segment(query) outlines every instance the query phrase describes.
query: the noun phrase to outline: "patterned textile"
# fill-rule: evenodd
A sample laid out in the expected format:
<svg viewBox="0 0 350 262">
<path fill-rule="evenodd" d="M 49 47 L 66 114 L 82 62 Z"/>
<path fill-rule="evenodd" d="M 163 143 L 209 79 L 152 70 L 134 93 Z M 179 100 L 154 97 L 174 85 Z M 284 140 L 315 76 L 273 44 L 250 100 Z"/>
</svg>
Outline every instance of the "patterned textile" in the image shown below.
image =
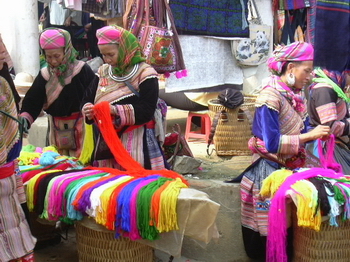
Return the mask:
<svg viewBox="0 0 350 262">
<path fill-rule="evenodd" d="M 310 117 L 310 128 L 313 128 L 320 124 L 326 125 L 330 126 L 332 134 L 337 138 L 337 142 L 335 146 L 334 155 L 337 163 L 341 164 L 342 168 L 344 174 L 350 174 L 350 157 L 349 159 L 350 151 L 347 145 L 342 145 L 349 142 L 350 126 L 350 117 L 348 109 L 347 98 L 342 90 L 345 86 L 345 74 L 334 71 L 323 70 L 319 71 L 316 68 L 317 74 L 316 73 L 317 78 L 313 79 L 315 83 L 310 87 L 308 103 L 308 113 Z M 309 146 L 316 156 L 317 154 L 318 156 L 317 143 L 311 143 Z M 338 87 L 338 92 L 336 91 Z"/>
<path fill-rule="evenodd" d="M 11 58 L 7 50 L 5 45 L 4 44 L 0 33 L 0 52 L 5 52 L 5 61 L 7 64 L 9 68 L 10 71 L 13 67 L 13 63 Z"/>
<path fill-rule="evenodd" d="M 315 31 L 316 13 L 316 6 L 317 0 L 310 0 L 310 8 L 307 9 L 307 13 L 306 20 L 307 28 L 305 32 L 305 37 L 307 42 L 308 42 L 314 46 Z"/>
<path fill-rule="evenodd" d="M 242 203 L 241 210 L 241 217 L 242 225 L 255 231 L 260 233 L 263 237 L 267 235 L 268 225 L 268 214 L 271 203 L 270 199 L 263 199 L 260 194 L 260 192 L 263 180 L 274 171 L 279 168 L 271 165 L 267 160 L 263 159 L 258 159 L 253 165 L 253 167 L 243 174 L 244 176 L 241 182 L 241 199 Z"/>
<path fill-rule="evenodd" d="M 267 177 L 275 170 L 283 166 L 290 166 L 286 163 L 294 164 L 293 168 L 298 167 L 302 167 L 308 154 L 299 142 L 299 135 L 305 131 L 306 113 L 305 109 L 300 112 L 296 111 L 295 107 L 286 90 L 282 88 L 279 77 L 275 76 L 271 76 L 271 80 L 269 85 L 262 89 L 256 100 L 256 108 L 252 132 L 255 136 L 251 140 L 256 140 L 256 148 L 263 153 L 254 155 L 255 160 L 259 155 L 260 157 L 243 172 L 243 178 L 241 184 L 241 195 L 242 207 L 241 211 L 242 217 L 242 226 L 257 232 L 262 236 L 267 236 L 268 215 L 270 204 L 270 200 L 261 198 L 260 192 L 262 181 Z M 264 153 L 271 155 L 265 158 L 263 157 Z M 267 145 L 272 149 L 268 150 Z M 277 158 L 277 161 L 272 160 Z"/>
<path fill-rule="evenodd" d="M 273 52 L 271 57 L 267 61 L 268 66 L 273 73 L 279 75 L 281 72 L 284 64 L 288 61 L 309 61 L 313 60 L 314 54 L 314 50 L 312 45 L 308 43 L 304 42 L 294 42 L 286 46 L 281 45 L 277 46 Z"/>
<path fill-rule="evenodd" d="M 99 86 L 96 92 L 95 103 L 98 103 L 103 101 L 107 101 L 111 103 L 116 102 L 124 98 L 135 95 L 124 82 L 118 82 L 114 80 L 110 77 L 109 70 L 110 66 L 107 64 L 103 64 L 99 69 L 98 73 L 100 77 L 99 82 Z M 151 77 L 157 77 L 157 74 L 153 68 L 149 65 L 145 63 L 141 63 L 138 71 L 129 81 L 134 87 L 137 92 L 139 90 L 139 86 L 142 82 Z"/>
<path fill-rule="evenodd" d="M 77 52 L 74 48 L 72 44 L 70 35 L 68 31 L 61 29 L 55 29 L 64 35 L 65 39 L 64 56 L 63 60 L 60 66 L 53 68 L 49 65 L 41 69 L 43 76 L 48 76 L 46 87 L 47 102 L 44 106 L 44 110 L 48 108 L 56 99 L 59 95 L 65 85 L 69 84 L 74 76 L 79 73 L 81 69 L 84 65 L 84 62 L 76 60 Z M 53 30 L 48 28 L 41 33 L 40 40 L 47 30 Z"/>
<path fill-rule="evenodd" d="M 267 106 L 268 108 L 278 112 L 278 120 L 280 132 L 279 144 L 277 154 L 276 156 L 280 163 L 284 163 L 286 160 L 291 158 L 298 154 L 300 145 L 299 142 L 299 135 L 304 128 L 304 122 L 306 115 L 306 109 L 303 115 L 302 115 L 294 110 L 290 102 L 279 92 L 275 89 L 271 87 L 267 87 L 261 91 L 260 95 L 257 97 L 256 104 L 257 107 Z M 255 134 L 256 119 L 254 122 L 253 133 Z M 265 147 L 264 143 L 259 146 L 261 147 Z M 264 141 L 265 143 L 268 141 Z"/>
<path fill-rule="evenodd" d="M 125 83 L 125 82 L 113 80 L 109 72 L 110 66 L 104 63 L 100 68 L 98 73 L 100 77 L 94 103 L 97 104 L 106 101 L 115 105 L 119 115 L 118 122 L 114 124 L 120 128 L 130 126 L 120 137 L 122 143 L 133 159 L 140 163 L 144 167 L 154 170 L 159 170 L 164 168 L 164 160 L 158 142 L 155 138 L 155 132 L 154 127 L 146 124 L 139 125 L 135 125 L 136 117 L 135 109 L 132 104 L 118 104 L 124 100 L 131 97 L 135 97 L 135 95 Z M 135 90 L 139 92 L 139 85 L 149 78 L 156 78 L 158 73 L 148 64 L 140 62 L 138 70 L 134 76 L 128 81 L 134 86 Z M 107 159 L 95 161 L 94 165 L 98 166 L 111 167 L 119 169 L 122 166 L 113 159 Z M 151 167 L 146 166 L 145 159 L 149 159 Z"/>
<path fill-rule="evenodd" d="M 106 26 L 102 28 L 101 28 L 96 31 L 96 36 L 98 40 L 98 45 L 109 44 L 118 44 L 120 41 L 121 31 L 111 26 Z"/>
<path fill-rule="evenodd" d="M 333 89 L 330 85 L 320 83 L 313 86 L 310 90 L 310 98 L 308 101 L 308 113 L 310 117 L 310 125 L 314 127 L 320 124 L 327 125 L 331 126 L 331 132 L 337 137 L 346 136 L 350 134 L 350 124 L 348 120 L 349 116 L 347 103 L 343 99 L 339 98 Z"/>
<path fill-rule="evenodd" d="M 16 174 L 0 180 L 0 222 L 1 226 L 0 231 L 0 243 L 1 247 L 0 252 L 0 261 L 7 261 L 23 257 L 30 252 L 34 248 L 36 240 L 32 235 L 24 214 L 20 206 L 20 204 L 16 190 Z"/>
<path fill-rule="evenodd" d="M 314 70 L 315 76 L 316 77 L 312 79 L 313 82 L 318 83 L 323 83 L 331 86 L 337 94 L 339 98 L 340 98 L 347 102 L 350 102 L 350 100 L 344 92 L 343 90 L 345 89 L 347 83 L 346 82 L 348 73 L 345 71 L 341 72 L 335 71 L 330 71 L 326 69 L 316 68 Z"/>
<path fill-rule="evenodd" d="M 273 4 L 274 10 L 278 10 L 276 9 L 283 10 L 291 10 L 300 9 L 308 7 L 310 7 L 310 1 L 308 0 L 273 0 Z"/>
<path fill-rule="evenodd" d="M 232 54 L 231 45 L 231 41 L 200 36 L 178 35 L 183 53 L 184 60 L 189 76 L 179 79 L 172 75 L 166 79 L 166 93 L 191 90 L 201 88 L 206 88 L 226 84 L 230 84 L 241 85 L 243 82 L 243 73 L 241 68 L 237 63 Z M 203 54 L 207 54 L 204 57 Z"/>
<path fill-rule="evenodd" d="M 84 134 L 85 132 L 83 123 L 84 119 L 82 115 L 78 113 L 74 113 L 68 117 L 53 117 L 48 114 L 49 124 L 49 129 L 53 131 L 49 133 L 49 141 L 50 145 L 55 144 L 53 145 L 58 145 L 57 140 L 57 134 L 54 130 L 55 127 L 61 130 L 67 129 L 74 129 L 74 137 L 76 145 L 76 149 L 63 149 L 57 148 L 58 152 L 62 155 L 70 156 L 75 157 L 79 157 L 82 149 Z M 55 126 L 53 125 L 53 121 L 55 121 Z"/>
<path fill-rule="evenodd" d="M 174 17 L 175 24 L 178 34 L 197 35 L 223 36 L 228 37 L 249 37 L 249 30 L 246 19 L 248 15 L 247 0 L 224 0 L 220 1 L 214 0 L 170 0 L 169 4 Z"/>
<path fill-rule="evenodd" d="M 17 122 L 1 113 L 0 114 L 0 166 L 6 163 L 8 159 L 8 154 L 15 145 L 19 140 L 18 124 Z M 8 83 L 4 78 L 0 76 L 0 109 L 5 112 L 12 116 L 17 117 L 18 113 L 16 108 L 16 104 L 13 96 L 12 91 Z"/>
<path fill-rule="evenodd" d="M 39 43 L 40 41 L 40 47 L 45 50 L 52 49 L 56 49 L 61 48 L 65 46 L 65 37 L 63 33 L 59 30 L 46 30 L 41 34 L 40 38 Z"/>
<path fill-rule="evenodd" d="M 142 48 L 134 35 L 128 31 L 118 26 L 114 25 L 112 26 L 107 26 L 97 30 L 96 35 L 99 43 L 105 43 L 103 44 L 112 43 L 118 43 L 118 57 L 116 65 L 113 69 L 113 73 L 118 76 L 121 76 L 125 74 L 127 69 L 134 65 L 146 61 L 142 53 Z M 119 34 L 118 39 L 114 38 Z"/>
<path fill-rule="evenodd" d="M 304 98 L 301 95 L 301 90 L 297 90 L 293 91 L 282 81 L 280 77 L 276 76 L 271 76 L 270 79 L 267 84 L 264 88 L 269 87 L 271 87 L 275 89 L 282 95 L 283 95 L 294 109 L 295 111 L 299 113 L 303 120 L 305 120 L 306 116 L 306 110 Z M 256 101 L 257 105 L 261 106 L 263 104 L 271 102 L 268 96 L 273 94 L 269 93 L 268 94 L 264 96 L 258 97 L 258 100 Z M 278 111 L 278 107 L 271 107 L 274 109 Z M 279 105 L 274 105 L 277 106 Z"/>
<path fill-rule="evenodd" d="M 349 0 L 331 0 L 329 1 L 321 0 L 317 2 L 315 29 L 315 38 L 314 47 L 315 49 L 314 66 L 319 67 L 326 68 L 329 70 L 335 70 L 341 72 L 350 68 L 350 60 L 349 56 L 350 52 L 350 4 Z"/>
</svg>

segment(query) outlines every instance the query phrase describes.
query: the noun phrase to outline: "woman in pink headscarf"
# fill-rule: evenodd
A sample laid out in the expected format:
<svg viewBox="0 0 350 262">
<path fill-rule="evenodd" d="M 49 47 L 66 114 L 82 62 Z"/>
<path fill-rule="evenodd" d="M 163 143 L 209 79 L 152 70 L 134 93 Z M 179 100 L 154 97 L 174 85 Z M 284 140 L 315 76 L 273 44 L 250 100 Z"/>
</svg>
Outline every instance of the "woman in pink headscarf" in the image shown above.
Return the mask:
<svg viewBox="0 0 350 262">
<path fill-rule="evenodd" d="M 48 28 L 41 33 L 40 38 L 40 46 L 44 53 L 46 59 L 47 65 L 43 67 L 26 94 L 22 104 L 21 115 L 28 121 L 29 128 L 43 109 L 48 114 L 50 123 L 49 128 L 49 136 L 50 144 L 55 144 L 61 154 L 72 156 L 79 157 L 81 151 L 83 139 L 83 118 L 80 112 L 80 104 L 86 89 L 95 76 L 91 68 L 84 62 L 76 59 L 77 52 L 72 46 L 70 33 L 65 30 L 54 28 Z"/>
<path fill-rule="evenodd" d="M 320 138 L 326 138 L 329 134 L 329 127 L 320 125 L 308 133 L 306 129 L 308 119 L 306 108 L 302 94 L 303 88 L 309 84 L 313 67 L 313 48 L 311 44 L 299 42 L 295 42 L 289 45 L 276 47 L 272 56 L 268 61 L 268 66 L 272 73 L 267 82 L 262 88 L 256 100 L 256 110 L 252 130 L 254 136 L 249 140 L 249 147 L 252 151 L 254 163 L 241 174 L 241 196 L 242 206 L 241 213 L 243 238 L 247 256 L 260 261 L 265 261 L 266 239 L 268 224 L 268 215 L 270 200 L 261 198 L 259 194 L 263 180 L 274 171 L 281 168 L 295 169 L 305 166 L 306 154 L 304 147 L 305 143 Z"/>
<path fill-rule="evenodd" d="M 147 64 L 140 45 L 136 37 L 128 31 L 118 26 L 107 26 L 97 30 L 96 34 L 98 41 L 98 47 L 103 57 L 105 64 L 100 67 L 98 71 L 99 79 L 93 84 L 89 88 L 83 101 L 84 105 L 82 109 L 83 113 L 86 117 L 87 123 L 94 124 L 94 140 L 93 165 L 117 168 L 119 169 L 123 167 L 123 163 L 117 161 L 111 153 L 99 130 L 94 118 L 94 109 L 96 104 L 107 101 L 110 105 L 110 113 L 113 120 L 114 128 L 111 132 L 117 132 L 125 148 L 132 158 L 141 164 L 144 168 L 152 170 L 160 170 L 166 168 L 166 162 L 159 142 L 164 131 L 163 122 L 165 115 L 166 107 L 160 108 L 163 104 L 158 102 L 158 95 L 159 91 L 158 80 L 158 74 L 151 65 Z"/>
</svg>

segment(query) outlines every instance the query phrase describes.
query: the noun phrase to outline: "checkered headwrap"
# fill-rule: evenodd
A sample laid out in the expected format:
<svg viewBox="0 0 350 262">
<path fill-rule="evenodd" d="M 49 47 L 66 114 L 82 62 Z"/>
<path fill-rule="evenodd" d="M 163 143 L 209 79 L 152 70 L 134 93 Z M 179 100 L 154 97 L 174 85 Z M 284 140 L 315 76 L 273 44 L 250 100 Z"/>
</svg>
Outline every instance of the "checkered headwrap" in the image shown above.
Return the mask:
<svg viewBox="0 0 350 262">
<path fill-rule="evenodd" d="M 288 61 L 312 61 L 314 57 L 314 49 L 312 45 L 308 43 L 304 42 L 294 42 L 286 46 L 278 45 L 273 52 L 271 57 L 268 59 L 267 63 L 272 72 L 278 75 L 281 73 L 284 64 Z"/>
<path fill-rule="evenodd" d="M 39 41 L 40 43 L 40 47 L 45 50 L 50 49 L 55 49 L 63 47 L 65 47 L 65 37 L 61 30 L 59 29 L 47 29 L 41 33 Z"/>
</svg>

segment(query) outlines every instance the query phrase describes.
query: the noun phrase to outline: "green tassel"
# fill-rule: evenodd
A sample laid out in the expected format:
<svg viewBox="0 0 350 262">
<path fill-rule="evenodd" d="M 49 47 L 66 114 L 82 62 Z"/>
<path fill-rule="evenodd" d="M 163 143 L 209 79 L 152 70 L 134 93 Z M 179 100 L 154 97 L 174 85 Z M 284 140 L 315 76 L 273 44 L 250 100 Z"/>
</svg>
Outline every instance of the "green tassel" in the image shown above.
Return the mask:
<svg viewBox="0 0 350 262">
<path fill-rule="evenodd" d="M 152 198 L 156 190 L 157 190 L 167 181 L 173 179 L 161 177 L 155 181 L 142 188 L 139 192 L 137 199 L 137 221 L 139 233 L 142 238 L 150 240 L 155 240 L 159 238 L 159 233 L 156 226 L 151 226 L 150 223 L 151 218 L 150 217 L 150 209 Z"/>
<path fill-rule="evenodd" d="M 345 203 L 345 199 L 343 194 L 342 192 L 337 185 L 335 185 L 333 186 L 335 195 L 334 194 L 334 199 L 341 205 Z"/>
</svg>

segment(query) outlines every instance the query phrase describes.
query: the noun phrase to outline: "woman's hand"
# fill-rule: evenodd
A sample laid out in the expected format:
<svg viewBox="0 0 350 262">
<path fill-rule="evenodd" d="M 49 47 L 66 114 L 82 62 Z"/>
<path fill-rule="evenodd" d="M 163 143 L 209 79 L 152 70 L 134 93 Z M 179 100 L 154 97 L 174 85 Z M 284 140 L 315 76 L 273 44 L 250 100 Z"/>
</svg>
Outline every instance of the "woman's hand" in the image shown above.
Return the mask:
<svg viewBox="0 0 350 262">
<path fill-rule="evenodd" d="M 307 133 L 303 134 L 300 135 L 300 142 L 303 143 L 321 138 L 323 140 L 329 139 L 328 138 L 330 134 L 331 134 L 329 126 L 319 125 L 312 130 Z"/>
<path fill-rule="evenodd" d="M 94 116 L 94 105 L 91 103 L 87 103 L 83 106 L 82 111 L 83 115 L 84 114 L 87 119 L 92 120 Z"/>
</svg>

